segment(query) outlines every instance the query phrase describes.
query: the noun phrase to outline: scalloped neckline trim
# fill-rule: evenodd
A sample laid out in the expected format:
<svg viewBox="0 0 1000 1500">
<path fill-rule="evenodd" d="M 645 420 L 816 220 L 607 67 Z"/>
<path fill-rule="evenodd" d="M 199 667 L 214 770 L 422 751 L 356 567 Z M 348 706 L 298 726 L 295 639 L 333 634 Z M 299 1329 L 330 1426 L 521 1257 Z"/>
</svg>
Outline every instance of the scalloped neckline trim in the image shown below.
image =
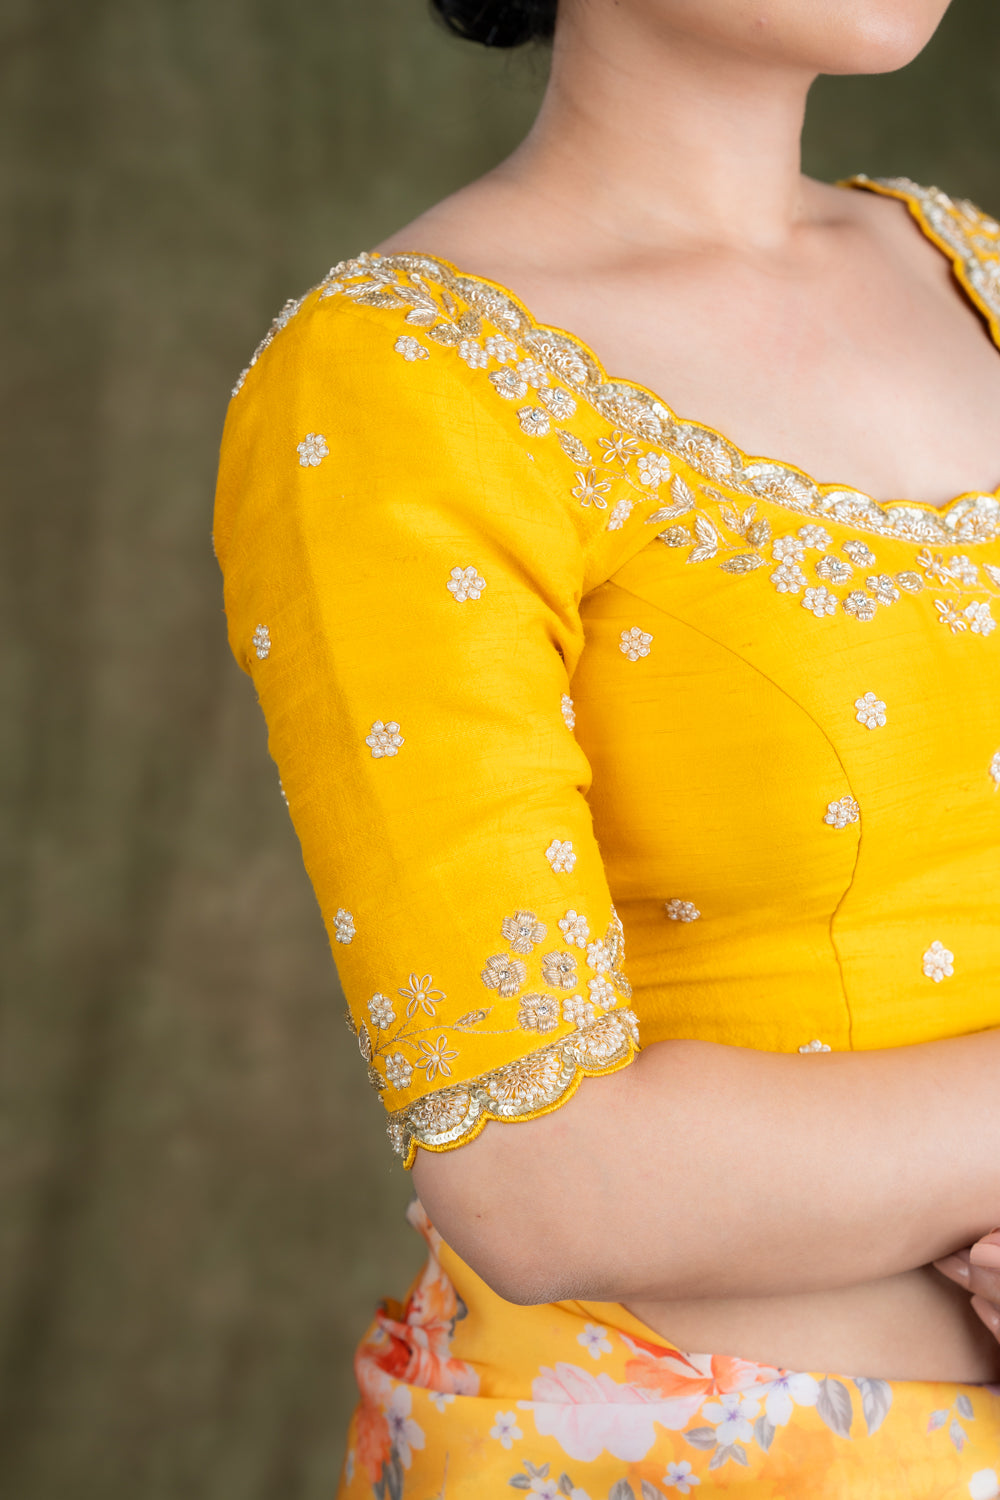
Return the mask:
<svg viewBox="0 0 1000 1500">
<path fill-rule="evenodd" d="M 508 287 L 487 277 L 469 273 L 444 258 L 420 252 L 396 252 L 386 255 L 374 250 L 361 259 L 409 272 L 437 268 L 435 279 L 448 283 L 470 305 L 506 334 L 513 334 L 575 393 L 616 424 L 677 455 L 709 481 L 770 500 L 794 510 L 827 517 L 903 540 L 988 542 L 1000 535 L 1000 491 L 968 490 L 939 507 L 927 502 L 903 500 L 880 502 L 855 486 L 820 482 L 793 463 L 747 453 L 711 425 L 681 417 L 649 387 L 623 377 L 611 377 L 591 347 L 582 338 L 558 326 L 541 323 Z M 843 188 L 870 190 L 905 202 L 922 233 L 950 260 L 955 277 L 970 304 L 984 319 L 1000 352 L 1000 293 L 987 284 L 989 272 L 978 275 L 979 258 L 958 218 L 977 219 L 989 236 L 1000 235 L 1000 227 L 966 202 L 957 203 L 937 188 L 922 188 L 905 178 L 874 179 L 860 173 L 835 184 Z"/>
</svg>

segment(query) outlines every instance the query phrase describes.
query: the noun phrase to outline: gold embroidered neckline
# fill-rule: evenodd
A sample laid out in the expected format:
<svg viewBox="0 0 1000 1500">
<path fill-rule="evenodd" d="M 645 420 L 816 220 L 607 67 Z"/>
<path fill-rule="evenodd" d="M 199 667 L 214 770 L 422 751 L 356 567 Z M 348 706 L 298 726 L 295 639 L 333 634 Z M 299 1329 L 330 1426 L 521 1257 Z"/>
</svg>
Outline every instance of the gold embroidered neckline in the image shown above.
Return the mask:
<svg viewBox="0 0 1000 1500">
<path fill-rule="evenodd" d="M 994 491 L 966 491 L 943 506 L 904 500 L 881 503 L 854 486 L 818 482 L 797 466 L 780 460 L 748 454 L 712 426 L 680 417 L 654 391 L 635 381 L 609 375 L 591 347 L 574 333 L 538 322 L 527 307 L 502 283 L 466 272 L 444 258 L 418 253 L 370 254 L 362 260 L 404 273 L 430 276 L 507 334 L 515 337 L 575 392 L 615 424 L 681 457 L 703 477 L 725 487 L 766 498 L 795 511 L 824 516 L 901 540 L 935 542 L 959 540 L 973 544 L 1000 536 L 1000 486 Z M 922 232 L 950 259 L 961 288 L 986 321 L 1000 350 L 1000 227 L 966 202 L 956 202 L 936 188 L 922 188 L 905 178 L 872 179 L 861 173 L 837 185 L 873 191 L 905 201 Z"/>
</svg>

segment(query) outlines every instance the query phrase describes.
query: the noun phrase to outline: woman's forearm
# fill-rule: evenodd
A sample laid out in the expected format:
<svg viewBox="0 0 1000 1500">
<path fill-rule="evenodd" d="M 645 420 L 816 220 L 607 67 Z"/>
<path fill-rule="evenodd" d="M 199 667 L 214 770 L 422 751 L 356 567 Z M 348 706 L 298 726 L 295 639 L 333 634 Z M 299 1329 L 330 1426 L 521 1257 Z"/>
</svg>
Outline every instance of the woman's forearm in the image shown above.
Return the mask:
<svg viewBox="0 0 1000 1500">
<path fill-rule="evenodd" d="M 1000 1221 L 1000 1031 L 883 1051 L 800 1055 L 766 1053 L 689 1040 L 650 1045 L 631 1066 L 609 1077 L 585 1080 L 574 1097 L 558 1110 L 527 1123 L 488 1126 L 476 1142 L 441 1155 L 419 1150 L 413 1173 L 417 1192 L 444 1238 L 495 1290 L 512 1301 L 671 1299 L 686 1297 L 760 1296 L 837 1287 L 897 1274 L 970 1243 Z"/>
</svg>

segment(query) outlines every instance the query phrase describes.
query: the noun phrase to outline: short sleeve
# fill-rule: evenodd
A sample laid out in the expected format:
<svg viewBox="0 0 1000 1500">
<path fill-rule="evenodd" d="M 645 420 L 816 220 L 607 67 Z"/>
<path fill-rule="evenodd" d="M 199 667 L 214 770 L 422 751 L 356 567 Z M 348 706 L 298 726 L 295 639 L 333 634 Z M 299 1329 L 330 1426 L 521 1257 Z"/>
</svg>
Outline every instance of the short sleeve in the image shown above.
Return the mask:
<svg viewBox="0 0 1000 1500">
<path fill-rule="evenodd" d="M 588 574 L 591 513 L 565 497 L 521 433 L 513 407 L 488 386 L 486 330 L 460 327 L 447 346 L 383 307 L 332 296 L 327 285 L 290 307 L 234 394 L 223 437 L 215 525 L 232 651 L 253 679 L 268 727 L 269 745 L 330 939 L 362 1062 L 388 1113 L 390 1139 L 410 1166 L 417 1146 L 441 1151 L 471 1140 L 489 1119 L 515 1122 L 558 1107 L 584 1076 L 610 1072 L 631 1062 L 639 1041 L 623 964 L 623 932 L 610 895 L 587 800 L 591 769 L 573 733 L 571 675 L 584 643 L 579 607 Z"/>
</svg>

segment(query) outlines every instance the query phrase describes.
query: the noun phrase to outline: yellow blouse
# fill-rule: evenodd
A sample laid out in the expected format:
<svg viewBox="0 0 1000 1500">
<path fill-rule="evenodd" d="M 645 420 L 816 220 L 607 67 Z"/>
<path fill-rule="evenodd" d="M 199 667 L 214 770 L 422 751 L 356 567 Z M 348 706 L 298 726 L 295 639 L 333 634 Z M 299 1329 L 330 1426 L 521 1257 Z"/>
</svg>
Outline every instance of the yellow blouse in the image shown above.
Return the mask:
<svg viewBox="0 0 1000 1500">
<path fill-rule="evenodd" d="M 337 265 L 311 294 L 287 304 L 236 386 L 223 438 L 215 527 L 233 652 L 256 685 L 291 815 L 330 936 L 361 1056 L 388 1112 L 392 1144 L 410 1165 L 417 1145 L 442 1151 L 471 1139 L 488 1119 L 527 1119 L 562 1104 L 581 1078 L 626 1066 L 641 1044 L 682 1037 L 787 1052 L 893 1046 L 1000 1026 L 1000 494 L 965 494 L 947 506 L 888 504 L 739 450 L 717 431 L 679 417 L 648 389 L 608 376 L 579 339 L 536 323 L 509 291 L 427 255 L 371 255 Z M 907 180 L 850 182 L 904 199 L 1000 342 L 1000 227 L 970 205 Z"/>
</svg>

